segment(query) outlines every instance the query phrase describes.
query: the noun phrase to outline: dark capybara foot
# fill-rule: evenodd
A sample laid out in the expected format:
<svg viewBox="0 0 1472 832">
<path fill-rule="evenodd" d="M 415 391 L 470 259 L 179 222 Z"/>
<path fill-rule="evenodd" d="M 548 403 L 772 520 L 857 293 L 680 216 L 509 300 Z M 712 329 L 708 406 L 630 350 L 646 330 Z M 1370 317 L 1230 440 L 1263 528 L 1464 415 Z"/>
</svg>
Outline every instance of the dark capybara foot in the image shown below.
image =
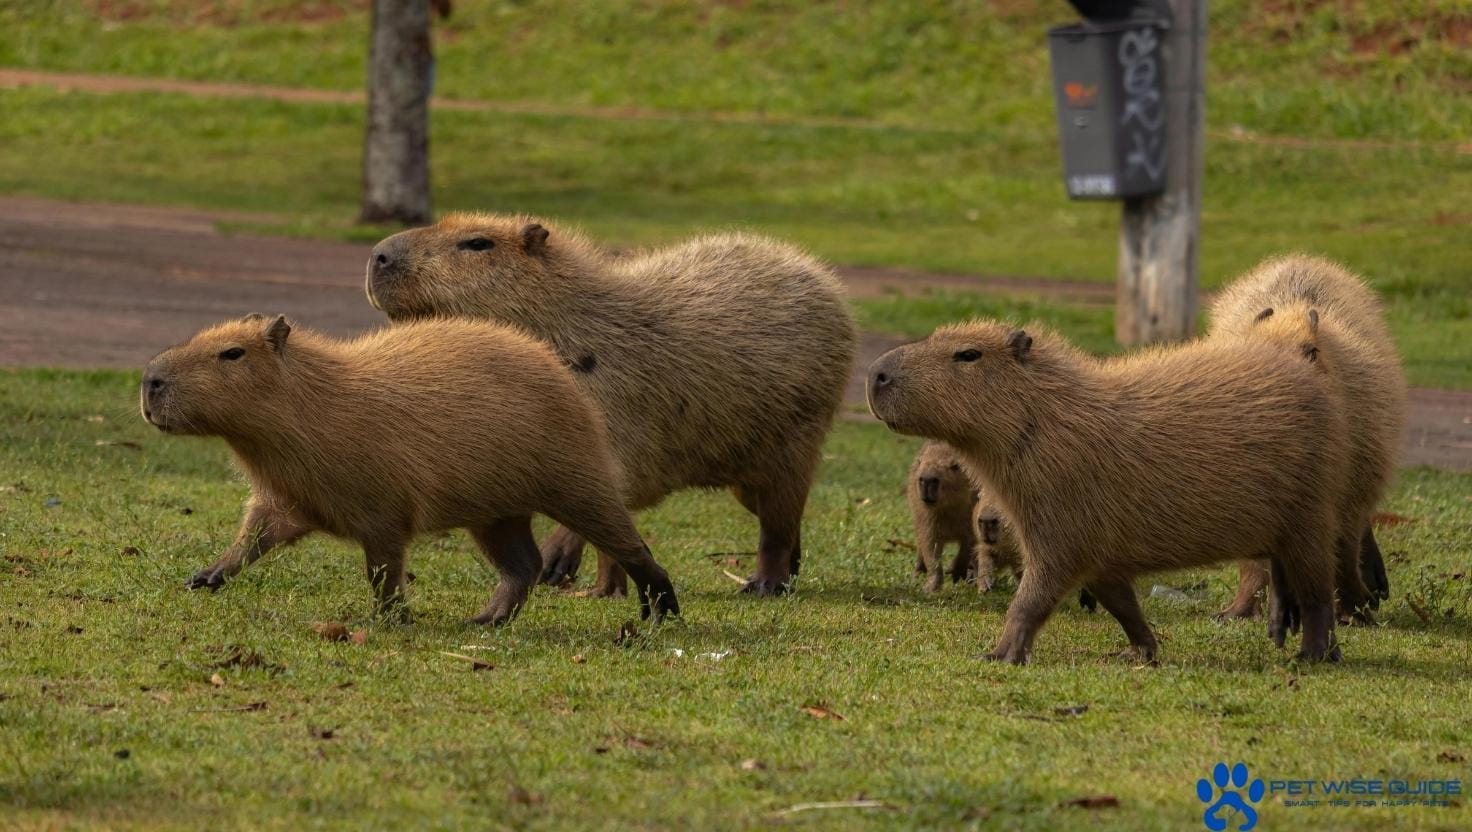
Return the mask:
<svg viewBox="0 0 1472 832">
<path fill-rule="evenodd" d="M 541 583 L 553 586 L 565 586 L 574 582 L 581 564 L 581 552 L 569 553 L 557 548 L 550 547 L 542 553 L 544 566 L 540 579 Z"/>
<path fill-rule="evenodd" d="M 1299 661 L 1312 662 L 1323 662 L 1336 663 L 1341 662 L 1343 658 L 1340 646 L 1336 643 L 1327 649 L 1317 650 L 1306 648 L 1300 651 L 1296 657 Z"/>
<path fill-rule="evenodd" d="M 186 587 L 191 590 L 205 588 L 215 591 L 224 585 L 227 577 L 224 570 L 211 566 L 196 572 L 187 582 Z"/>
<path fill-rule="evenodd" d="M 1259 612 L 1256 603 L 1244 606 L 1235 603 L 1214 614 L 1213 618 L 1217 621 L 1222 622 L 1234 620 L 1243 620 L 1255 618 Z"/>
<path fill-rule="evenodd" d="M 648 620 L 652 615 L 655 622 L 661 621 L 667 616 L 678 616 L 680 612 L 679 604 L 672 585 L 666 576 L 638 586 L 641 619 Z"/>
<path fill-rule="evenodd" d="M 1097 611 L 1098 605 L 1097 599 L 1085 588 L 1079 591 L 1078 602 L 1080 607 L 1092 613 Z"/>
<path fill-rule="evenodd" d="M 746 594 L 751 594 L 761 597 L 771 597 L 783 595 L 792 591 L 791 577 L 777 578 L 763 577 L 759 575 L 749 579 L 741 591 Z"/>
</svg>

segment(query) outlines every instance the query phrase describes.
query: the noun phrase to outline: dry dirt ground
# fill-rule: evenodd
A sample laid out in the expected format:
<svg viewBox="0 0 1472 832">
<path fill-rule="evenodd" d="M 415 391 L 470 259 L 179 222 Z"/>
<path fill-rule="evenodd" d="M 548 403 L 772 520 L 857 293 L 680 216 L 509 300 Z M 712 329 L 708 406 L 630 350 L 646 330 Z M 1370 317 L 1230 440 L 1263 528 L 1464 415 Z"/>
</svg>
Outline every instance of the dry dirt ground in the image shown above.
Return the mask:
<svg viewBox="0 0 1472 832">
<path fill-rule="evenodd" d="M 287 313 L 307 325 L 342 337 L 383 324 L 385 319 L 367 304 L 362 293 L 363 272 L 369 249 L 367 245 L 223 235 L 216 231 L 217 221 L 251 219 L 185 209 L 72 203 L 30 198 L 0 198 L 0 367 L 139 367 L 160 348 L 183 339 L 204 325 L 249 312 Z M 1472 471 L 1472 391 L 1413 390 L 1402 461 Z M 1112 302 L 1111 286 L 1056 280 L 917 273 L 899 270 L 843 268 L 839 270 L 852 295 L 863 297 L 887 291 L 912 292 L 931 287 L 1044 295 L 1072 302 L 1104 304 Z M 862 371 L 878 354 L 901 342 L 889 336 L 865 334 L 849 390 L 850 402 L 862 404 Z"/>
</svg>

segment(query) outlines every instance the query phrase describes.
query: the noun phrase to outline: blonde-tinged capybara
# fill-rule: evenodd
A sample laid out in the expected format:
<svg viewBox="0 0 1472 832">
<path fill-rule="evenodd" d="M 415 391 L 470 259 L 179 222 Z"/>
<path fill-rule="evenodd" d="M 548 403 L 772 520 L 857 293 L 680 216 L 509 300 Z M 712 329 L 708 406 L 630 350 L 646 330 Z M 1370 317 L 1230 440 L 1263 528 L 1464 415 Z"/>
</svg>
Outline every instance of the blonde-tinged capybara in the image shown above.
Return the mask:
<svg viewBox="0 0 1472 832">
<path fill-rule="evenodd" d="M 722 233 L 626 257 L 613 257 L 580 235 L 527 216 L 453 214 L 433 226 L 395 234 L 376 245 L 367 267 L 366 288 L 371 303 L 397 321 L 437 316 L 468 316 L 512 323 L 550 344 L 606 415 L 614 451 L 622 465 L 627 506 L 636 510 L 654 505 L 671 492 L 690 487 L 729 488 L 761 524 L 757 570 L 745 590 L 762 596 L 786 591 L 800 564 L 800 523 L 822 443 L 840 403 L 856 346 L 855 330 L 839 284 L 829 269 L 792 246 L 745 233 Z M 583 539 L 561 528 L 543 545 L 544 580 L 554 584 L 572 579 L 579 565 Z M 601 557 L 596 594 L 620 594 L 625 584 L 623 574 Z"/>
<path fill-rule="evenodd" d="M 1137 574 L 1270 556 L 1299 604 L 1303 631 L 1301 657 L 1339 659 L 1333 607 L 1337 492 L 1346 468 L 1343 406 L 1334 387 L 1314 365 L 1260 339 L 1205 339 L 1183 346 L 1147 349 L 1105 362 L 1088 356 L 1051 331 L 982 321 L 940 328 L 926 340 L 891 350 L 869 367 L 869 402 L 873 413 L 896 431 L 946 442 L 957 448 L 1021 540 L 1024 570 L 992 659 L 1027 662 L 1036 634 L 1066 592 L 1082 583 L 1119 622 L 1139 656 L 1153 660 L 1157 641 L 1143 617 L 1131 582 Z M 1280 646 L 1287 632 L 1280 628 L 1270 633 Z"/>
<path fill-rule="evenodd" d="M 505 623 L 523 606 L 542 569 L 529 521 L 538 512 L 566 524 L 618 559 L 637 583 L 643 615 L 679 612 L 670 579 L 646 549 L 620 497 L 618 476 L 599 411 L 574 382 L 569 371 L 545 345 L 508 327 L 474 321 L 410 323 L 344 342 L 292 327 L 284 317 L 251 316 L 212 327 L 152 358 L 144 372 L 140 395 L 142 416 L 165 433 L 221 437 L 229 444 L 252 489 L 238 536 L 216 563 L 193 576 L 189 586 L 214 588 L 273 548 L 318 530 L 362 544 L 379 611 L 404 616 L 405 549 L 415 534 L 464 527 L 501 577 L 477 623 Z"/>
<path fill-rule="evenodd" d="M 941 587 L 944 576 L 940 560 L 949 544 L 956 544 L 957 550 L 948 571 L 953 582 L 965 580 L 972 571 L 977 541 L 972 509 L 978 500 L 976 491 L 958 453 L 944 443 L 926 442 L 918 451 L 911 468 L 907 486 L 907 498 L 913 517 L 918 559 L 915 571 L 926 576 L 925 590 L 932 593 Z"/>
<path fill-rule="evenodd" d="M 1340 386 L 1347 408 L 1346 417 L 1349 434 L 1348 487 L 1344 490 L 1341 508 L 1343 523 L 1336 545 L 1339 558 L 1338 601 L 1343 614 L 1363 619 L 1390 593 L 1383 560 L 1369 519 L 1394 475 L 1405 420 L 1407 383 L 1377 295 L 1362 279 L 1326 259 L 1296 254 L 1268 261 L 1225 288 L 1212 305 L 1210 337 L 1258 337 L 1274 340 L 1312 360 Z M 1255 614 L 1257 594 L 1267 582 L 1267 570 L 1262 563 L 1244 563 L 1237 596 L 1222 617 L 1247 617 Z"/>
<path fill-rule="evenodd" d="M 998 569 L 1010 569 L 1016 579 L 1021 577 L 1023 564 L 1021 550 L 1016 535 L 997 504 L 984 496 L 976 502 L 973 512 L 973 524 L 977 531 L 975 584 L 979 592 L 988 592 L 993 588 Z"/>
</svg>

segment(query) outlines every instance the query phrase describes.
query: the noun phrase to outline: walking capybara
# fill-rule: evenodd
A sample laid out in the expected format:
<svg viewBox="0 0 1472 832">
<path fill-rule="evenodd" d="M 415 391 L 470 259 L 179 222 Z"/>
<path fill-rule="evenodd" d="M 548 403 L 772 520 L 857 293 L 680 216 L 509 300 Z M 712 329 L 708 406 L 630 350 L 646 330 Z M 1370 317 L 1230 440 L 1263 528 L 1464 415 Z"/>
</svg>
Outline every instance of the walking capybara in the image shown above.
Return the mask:
<svg viewBox="0 0 1472 832">
<path fill-rule="evenodd" d="M 622 465 L 627 506 L 642 510 L 678 489 L 729 487 L 761 524 L 757 571 L 745 590 L 762 596 L 786 591 L 800 564 L 800 523 L 822 443 L 842 397 L 856 345 L 854 327 L 837 280 L 826 267 L 791 246 L 745 233 L 718 234 L 623 258 L 608 255 L 581 236 L 529 217 L 455 214 L 432 226 L 395 234 L 376 245 L 367 268 L 366 287 L 370 301 L 395 321 L 438 316 L 472 316 L 514 324 L 552 345 L 606 416 L 614 452 Z M 543 545 L 544 580 L 555 583 L 572 578 L 579 566 L 583 539 L 561 528 Z M 601 558 L 596 594 L 620 594 L 625 584 L 623 574 Z"/>
<path fill-rule="evenodd" d="M 1142 614 L 1131 581 L 1138 574 L 1244 558 L 1271 557 L 1301 608 L 1303 631 L 1301 657 L 1339 659 L 1333 632 L 1334 539 L 1338 493 L 1346 464 L 1343 407 L 1335 388 L 1315 366 L 1257 339 L 1206 339 L 1180 347 L 1148 349 L 1104 362 L 1086 355 L 1049 330 L 1030 332 L 994 322 L 976 322 L 940 328 L 925 340 L 889 351 L 870 365 L 868 390 L 871 410 L 892 429 L 954 445 L 1023 542 L 1024 571 L 992 658 L 1024 664 L 1030 657 L 1034 637 L 1065 593 L 1081 582 L 1119 622 L 1137 653 L 1153 660 L 1157 642 Z M 1280 646 L 1286 633 L 1279 627 L 1271 635 Z"/>
<path fill-rule="evenodd" d="M 914 522 L 918 558 L 916 572 L 927 576 L 925 590 L 931 593 L 940 589 L 944 576 L 939 562 L 946 547 L 953 542 L 959 547 L 948 569 L 953 582 L 964 581 L 973 570 L 977 541 L 973 515 L 977 493 L 956 451 L 943 443 L 926 442 L 918 452 L 911 469 L 907 487 L 907 497 Z"/>
<path fill-rule="evenodd" d="M 1405 419 L 1406 386 L 1402 369 L 1377 296 L 1361 279 L 1329 260 L 1301 255 L 1294 255 L 1266 262 L 1224 289 L 1212 306 L 1210 337 L 1259 337 L 1275 340 L 1306 356 L 1310 348 L 1321 370 L 1339 385 L 1348 408 L 1346 416 L 1349 438 L 1348 486 L 1343 492 L 1343 525 L 1337 538 L 1339 603 L 1345 614 L 1363 617 L 1390 593 L 1384 565 L 1369 519 L 1393 475 Z M 1267 582 L 1267 571 L 1261 563 L 1244 561 L 1237 596 L 1221 617 L 1248 617 L 1255 614 L 1257 594 Z"/>
<path fill-rule="evenodd" d="M 380 612 L 404 613 L 405 548 L 416 533 L 465 527 L 501 578 L 477 623 L 503 623 L 519 612 L 540 574 L 541 563 L 529 525 L 537 512 L 569 525 L 619 561 L 637 583 L 643 615 L 679 612 L 667 574 L 650 556 L 619 496 L 617 472 L 600 415 L 553 353 L 538 341 L 506 327 L 471 321 L 422 323 L 395 327 L 345 342 L 292 328 L 285 318 L 251 317 L 214 326 L 149 361 L 139 393 L 143 418 L 167 433 L 223 437 L 252 485 L 239 535 L 218 561 L 191 578 L 190 587 L 215 587 L 267 552 L 317 529 L 361 543 Z"/>
</svg>

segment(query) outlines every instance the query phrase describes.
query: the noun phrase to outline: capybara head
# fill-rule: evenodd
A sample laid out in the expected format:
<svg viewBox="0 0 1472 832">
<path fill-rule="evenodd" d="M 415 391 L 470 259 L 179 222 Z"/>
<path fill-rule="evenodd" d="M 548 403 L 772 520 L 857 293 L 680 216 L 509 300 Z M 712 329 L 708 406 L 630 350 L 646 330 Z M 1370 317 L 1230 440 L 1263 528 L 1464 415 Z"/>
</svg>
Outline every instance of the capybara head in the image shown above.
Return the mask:
<svg viewBox="0 0 1472 832">
<path fill-rule="evenodd" d="M 270 320 L 262 315 L 253 315 L 203 330 L 187 342 L 164 350 L 150 361 L 143 372 L 140 394 L 140 409 L 144 419 L 164 432 L 215 436 L 243 423 L 280 392 L 283 372 L 282 360 L 291 326 L 283 315 Z"/>
<path fill-rule="evenodd" d="M 979 507 L 976 515 L 977 531 L 979 536 L 983 542 L 989 545 L 997 545 L 1001 541 L 1003 519 L 999 509 L 993 504 L 989 503 Z"/>
<path fill-rule="evenodd" d="M 503 216 L 480 214 L 450 214 L 431 226 L 404 231 L 386 238 L 374 247 L 367 265 L 365 289 L 370 303 L 394 320 L 456 314 L 499 317 L 487 304 L 502 304 L 512 312 L 549 290 L 547 283 L 558 279 L 557 260 L 571 251 L 586 245 L 579 237 L 560 232 L 555 238 L 543 223 L 527 216 Z"/>
<path fill-rule="evenodd" d="M 925 340 L 902 346 L 881 355 L 868 369 L 868 399 L 871 412 L 896 432 L 940 439 L 963 449 L 991 436 L 998 442 L 1014 441 L 1028 425 L 1026 404 L 1039 356 L 1029 332 L 997 322 L 977 321 L 941 327 Z"/>
<path fill-rule="evenodd" d="M 927 443 L 918 454 L 912 473 L 915 478 L 921 500 L 928 505 L 935 505 L 942 500 L 965 494 L 974 490 L 969 478 L 962 465 L 960 458 L 953 449 L 941 443 Z"/>
</svg>

